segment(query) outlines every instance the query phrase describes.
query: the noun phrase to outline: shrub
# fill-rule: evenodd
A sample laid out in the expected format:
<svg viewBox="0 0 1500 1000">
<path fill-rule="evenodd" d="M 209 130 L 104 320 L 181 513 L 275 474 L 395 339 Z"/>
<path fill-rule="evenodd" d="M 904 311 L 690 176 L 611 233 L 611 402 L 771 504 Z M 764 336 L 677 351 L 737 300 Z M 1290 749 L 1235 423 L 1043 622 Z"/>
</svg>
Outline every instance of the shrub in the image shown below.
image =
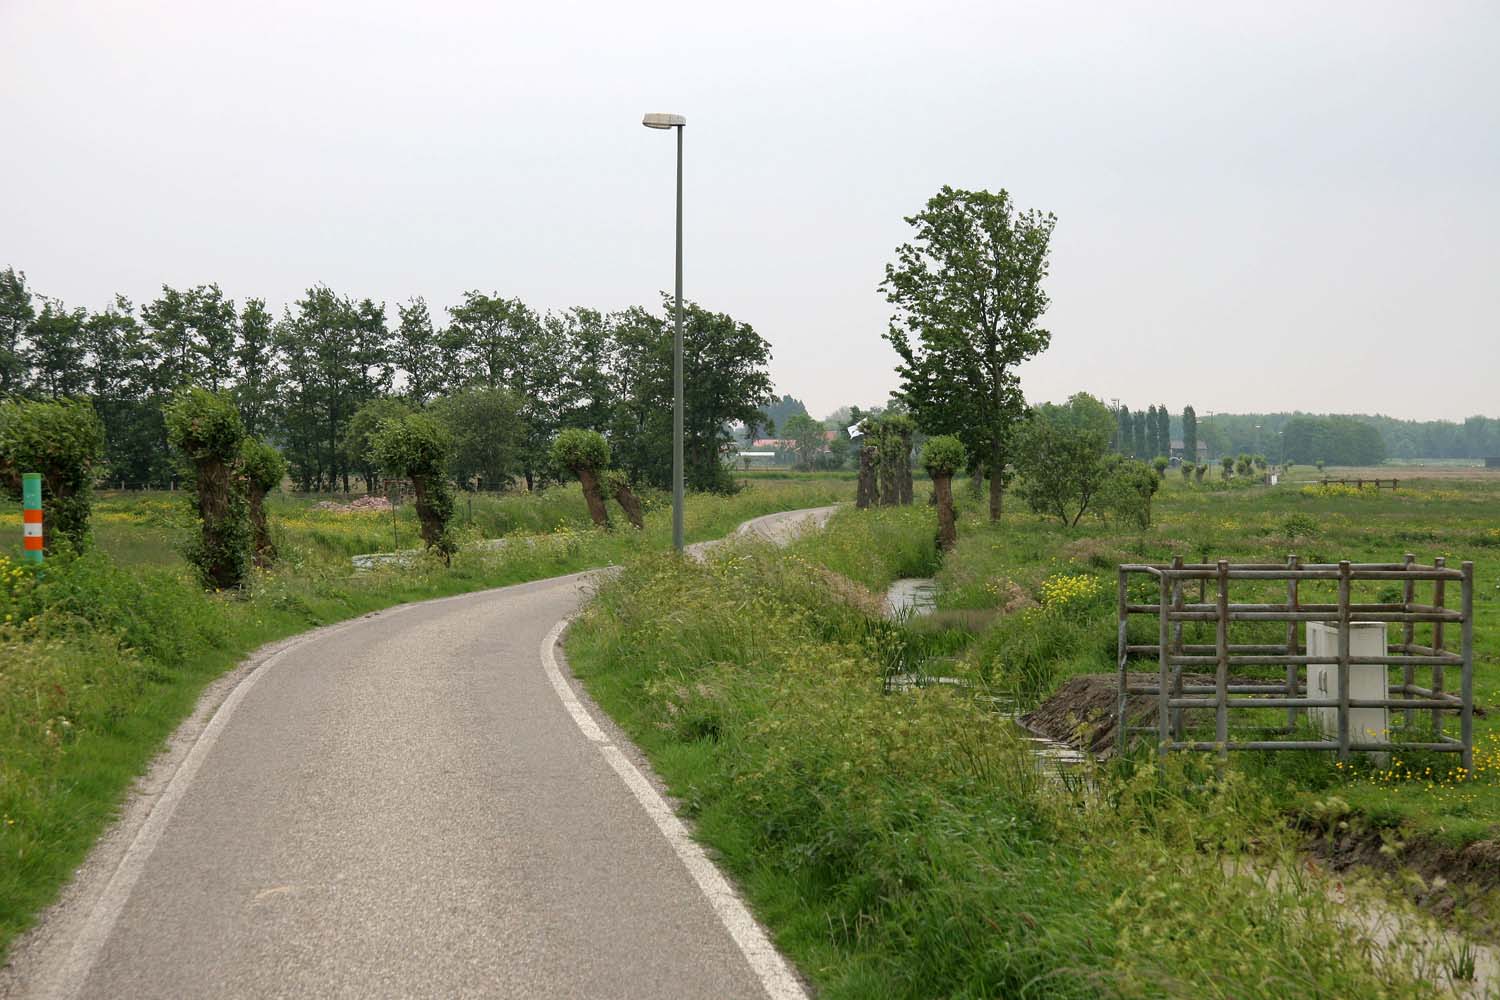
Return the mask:
<svg viewBox="0 0 1500 1000">
<path fill-rule="evenodd" d="M 1100 509 L 1117 517 L 1134 523 L 1143 530 L 1150 527 L 1152 498 L 1161 484 L 1161 478 L 1142 461 L 1121 459 L 1116 462 L 1113 469 L 1100 488 Z"/>
<path fill-rule="evenodd" d="M 164 414 L 170 443 L 184 454 L 190 464 L 200 528 L 199 537 L 188 546 L 187 556 L 197 567 L 204 584 L 221 590 L 239 586 L 244 578 L 251 531 L 243 491 L 232 481 L 245 433 L 237 410 L 229 397 L 192 386 L 178 394 L 167 407 Z"/>
<path fill-rule="evenodd" d="M 429 414 L 419 412 L 386 420 L 371 438 L 371 451 L 380 465 L 397 476 L 411 479 L 422 539 L 426 547 L 436 550 L 448 564 L 458 547 L 450 526 L 454 505 L 454 490 L 446 475 L 451 449 L 451 440 L 445 428 Z"/>
<path fill-rule="evenodd" d="M 104 429 L 88 401 L 63 399 L 42 401 L 10 400 L 0 404 L 0 484 L 13 499 L 20 499 L 22 473 L 35 472 L 42 474 L 44 547 L 50 551 L 54 546 L 54 530 L 80 550 L 87 545 L 92 495 L 93 469 L 103 456 Z"/>
</svg>

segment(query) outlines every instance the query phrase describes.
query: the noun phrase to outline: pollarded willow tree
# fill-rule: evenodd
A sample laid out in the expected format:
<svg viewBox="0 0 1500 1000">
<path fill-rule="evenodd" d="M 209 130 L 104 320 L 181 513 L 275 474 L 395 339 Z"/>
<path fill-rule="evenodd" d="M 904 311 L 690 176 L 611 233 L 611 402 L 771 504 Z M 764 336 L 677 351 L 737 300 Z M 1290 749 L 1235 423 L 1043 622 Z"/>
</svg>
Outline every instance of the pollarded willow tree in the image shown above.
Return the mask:
<svg viewBox="0 0 1500 1000">
<path fill-rule="evenodd" d="M 189 548 L 188 557 L 198 568 L 204 584 L 221 590 L 240 586 L 244 577 L 251 533 L 244 494 L 234 481 L 245 433 L 238 411 L 227 395 L 192 386 L 178 393 L 167 407 L 164 414 L 170 442 L 190 462 L 200 528 L 199 536 Z"/>
<path fill-rule="evenodd" d="M 286 461 L 278 450 L 257 438 L 247 436 L 242 442 L 239 470 L 243 480 L 252 532 L 253 560 L 256 566 L 263 569 L 269 568 L 275 561 L 277 552 L 270 534 L 268 517 L 265 506 L 265 498 L 271 490 L 279 488 L 286 473 Z"/>
<path fill-rule="evenodd" d="M 923 431 L 955 435 L 984 463 L 990 475 L 990 518 L 1000 518 L 1010 430 L 1026 410 L 1014 368 L 1047 347 L 1051 335 L 1037 324 L 1049 301 L 1040 284 L 1047 273 L 1049 244 L 1056 217 L 1035 211 L 1017 212 L 1007 192 L 967 191 L 944 186 L 917 215 L 905 219 L 915 230 L 913 240 L 897 248 L 895 263 L 887 265 L 882 289 L 896 309 L 886 336 L 902 360 L 896 371 L 903 381 L 898 393 Z"/>
<path fill-rule="evenodd" d="M 458 545 L 450 527 L 454 506 L 454 490 L 446 475 L 451 453 L 451 440 L 446 429 L 432 416 L 422 411 L 386 420 L 371 439 L 371 447 L 382 468 L 411 481 L 420 531 L 426 547 L 437 551 L 448 564 Z"/>
<path fill-rule="evenodd" d="M 951 481 L 954 474 L 966 467 L 967 457 L 963 443 L 954 435 L 939 435 L 928 439 L 922 453 L 922 462 L 933 481 L 939 524 L 938 542 L 941 549 L 950 550 L 956 542 L 956 519 L 951 486 Z"/>
<path fill-rule="evenodd" d="M 552 445 L 551 454 L 555 464 L 572 472 L 579 480 L 592 519 L 597 526 L 608 528 L 609 522 L 601 485 L 601 476 L 610 464 L 610 446 L 599 432 L 570 427 L 560 432 Z"/>
</svg>

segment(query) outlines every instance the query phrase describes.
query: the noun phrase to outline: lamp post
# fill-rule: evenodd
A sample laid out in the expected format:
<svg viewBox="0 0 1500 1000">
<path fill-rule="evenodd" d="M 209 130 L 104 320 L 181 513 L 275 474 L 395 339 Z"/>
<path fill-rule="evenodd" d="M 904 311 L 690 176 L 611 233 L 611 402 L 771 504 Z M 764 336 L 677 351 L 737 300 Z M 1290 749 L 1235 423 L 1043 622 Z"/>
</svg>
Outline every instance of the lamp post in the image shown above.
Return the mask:
<svg viewBox="0 0 1500 1000">
<path fill-rule="evenodd" d="M 686 120 L 682 115 L 658 113 L 646 113 L 642 125 L 655 129 L 677 129 L 676 242 L 674 372 L 673 442 L 673 546 L 681 554 L 684 544 L 683 509 L 684 498 L 683 415 L 682 249 L 682 166 L 683 136 Z"/>
</svg>

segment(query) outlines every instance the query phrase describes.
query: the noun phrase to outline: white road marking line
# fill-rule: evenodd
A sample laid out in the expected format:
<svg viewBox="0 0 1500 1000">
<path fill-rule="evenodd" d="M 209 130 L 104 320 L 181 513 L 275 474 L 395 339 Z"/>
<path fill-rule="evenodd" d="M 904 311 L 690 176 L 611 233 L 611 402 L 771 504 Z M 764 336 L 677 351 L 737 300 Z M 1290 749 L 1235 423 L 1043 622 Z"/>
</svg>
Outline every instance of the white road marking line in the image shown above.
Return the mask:
<svg viewBox="0 0 1500 1000">
<path fill-rule="evenodd" d="M 563 678 L 553 648 L 571 618 L 560 621 L 542 641 L 541 657 L 545 670 L 576 723 L 588 738 L 600 744 L 601 753 L 650 817 L 688 871 L 749 964 L 771 1000 L 808 1000 L 807 993 L 734 889 L 653 786 L 619 748 L 610 743 Z"/>
<path fill-rule="evenodd" d="M 289 643 L 258 666 L 234 687 L 215 712 L 153 806 L 90 912 L 66 958 L 41 991 L 41 995 L 70 1000 L 78 995 L 104 947 L 152 853 L 160 841 L 176 807 L 239 705 L 267 670 L 288 653 L 314 637 L 323 638 L 345 630 L 352 622 L 334 628 L 305 635 Z"/>
<path fill-rule="evenodd" d="M 549 680 L 566 709 L 585 736 L 595 743 L 606 744 L 608 739 L 580 702 L 562 675 L 552 650 L 570 619 L 564 618 L 549 631 L 542 643 L 542 662 Z"/>
</svg>

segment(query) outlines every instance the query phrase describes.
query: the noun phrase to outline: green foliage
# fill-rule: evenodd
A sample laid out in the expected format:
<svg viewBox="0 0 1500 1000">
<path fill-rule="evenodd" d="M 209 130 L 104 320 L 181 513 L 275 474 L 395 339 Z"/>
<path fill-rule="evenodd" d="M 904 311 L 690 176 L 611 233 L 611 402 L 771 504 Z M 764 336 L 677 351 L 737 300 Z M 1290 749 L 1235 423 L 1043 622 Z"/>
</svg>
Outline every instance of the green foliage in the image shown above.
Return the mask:
<svg viewBox="0 0 1500 1000">
<path fill-rule="evenodd" d="M 1125 522 L 1133 524 L 1142 529 L 1150 528 L 1152 516 L 1152 499 L 1162 484 L 1162 478 L 1150 467 L 1138 460 L 1119 460 L 1110 464 L 1109 470 L 1100 487 L 1098 501 L 1102 510 Z"/>
<path fill-rule="evenodd" d="M 239 471 L 245 478 L 250 489 L 262 495 L 280 487 L 286 474 L 287 465 L 284 458 L 276 448 L 255 437 L 245 436 L 241 446 Z"/>
<path fill-rule="evenodd" d="M 1198 444 L 1197 421 L 1195 409 L 1189 405 L 1184 408 L 1182 418 L 1183 432 L 1184 461 L 1196 463 L 1198 459 Z"/>
<path fill-rule="evenodd" d="M 1157 455 L 1151 462 L 1151 466 L 1158 475 L 1164 477 L 1170 461 L 1163 455 Z"/>
<path fill-rule="evenodd" d="M 1096 500 L 1114 465 L 1108 446 L 1113 422 L 1107 407 L 1087 393 L 1074 394 L 1065 405 L 1043 404 L 1035 408 L 1016 436 L 1014 461 L 1020 480 L 1017 490 L 1032 511 L 1059 518 L 1064 525 L 1075 525 Z"/>
<path fill-rule="evenodd" d="M 813 468 L 816 458 L 825 449 L 824 426 L 804 413 L 794 413 L 781 426 L 780 434 L 784 438 L 792 441 L 798 456 L 798 464 L 800 468 L 807 469 Z"/>
<path fill-rule="evenodd" d="M 1047 347 L 1051 335 L 1037 324 L 1049 301 L 1042 287 L 1055 217 L 1034 211 L 1017 213 L 1007 192 L 967 191 L 944 186 L 917 215 L 905 219 L 915 230 L 912 242 L 899 246 L 881 286 L 895 310 L 886 337 L 901 359 L 899 396 L 925 432 L 959 436 L 973 457 L 983 461 L 991 474 L 991 517 L 998 517 L 1009 435 L 1025 409 L 1014 368 Z"/>
<path fill-rule="evenodd" d="M 245 431 L 234 403 L 224 396 L 196 386 L 190 386 L 178 394 L 165 412 L 166 424 L 171 444 L 193 463 L 216 462 L 227 466 L 237 460 Z"/>
<path fill-rule="evenodd" d="M 42 474 L 46 545 L 52 548 L 56 532 L 69 539 L 77 550 L 87 546 L 95 467 L 103 455 L 104 430 L 92 407 L 86 401 L 65 399 L 41 401 L 11 400 L 0 401 L 0 483 L 11 497 L 20 498 L 22 474 L 33 472 Z"/>
<path fill-rule="evenodd" d="M 447 429 L 453 443 L 449 472 L 458 483 L 467 485 L 477 479 L 484 488 L 494 490 L 507 488 L 514 476 L 523 471 L 523 451 L 526 442 L 527 428 L 522 400 L 511 390 L 474 387 L 438 399 L 431 405 L 431 412 Z"/>
<path fill-rule="evenodd" d="M 412 410 L 404 400 L 391 397 L 379 397 L 368 400 L 356 410 L 344 428 L 341 444 L 348 467 L 358 470 L 368 492 L 377 492 L 380 465 L 374 455 L 373 438 L 387 420 L 403 416 Z"/>
<path fill-rule="evenodd" d="M 557 465 L 576 473 L 583 470 L 596 474 L 610 465 L 610 446 L 601 433 L 575 428 L 568 428 L 559 433 L 552 446 L 552 458 Z"/>
<path fill-rule="evenodd" d="M 952 476 L 967 466 L 968 460 L 967 450 L 960 439 L 953 435 L 936 435 L 928 439 L 923 449 L 921 460 L 923 468 L 932 476 Z"/>
</svg>

